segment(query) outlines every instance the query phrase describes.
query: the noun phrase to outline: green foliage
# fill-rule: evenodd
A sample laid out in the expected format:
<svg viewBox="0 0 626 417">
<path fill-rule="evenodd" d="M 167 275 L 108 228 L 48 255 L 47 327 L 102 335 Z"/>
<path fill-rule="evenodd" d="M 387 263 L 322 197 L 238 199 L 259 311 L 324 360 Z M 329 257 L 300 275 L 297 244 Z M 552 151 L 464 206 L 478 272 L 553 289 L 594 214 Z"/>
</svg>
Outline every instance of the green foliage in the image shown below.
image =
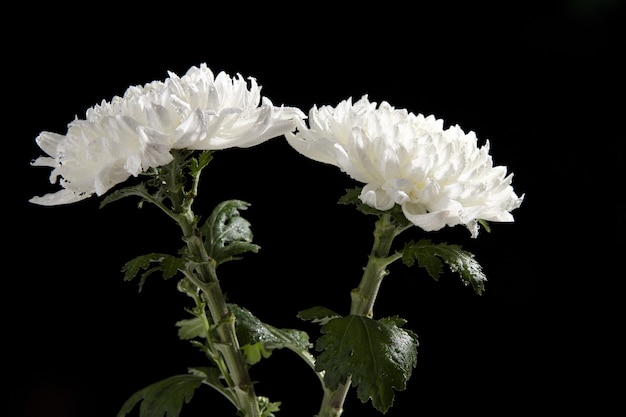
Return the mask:
<svg viewBox="0 0 626 417">
<path fill-rule="evenodd" d="M 151 253 L 136 257 L 125 263 L 122 269 L 124 273 L 124 280 L 129 281 L 135 278 L 141 270 L 146 271 L 141 274 L 139 286 L 140 292 L 147 277 L 156 272 L 162 272 L 164 279 L 169 279 L 176 275 L 179 269 L 183 268 L 185 264 L 184 259 L 166 254 L 158 253 Z"/>
<path fill-rule="evenodd" d="M 275 417 L 274 412 L 280 411 L 281 402 L 271 402 L 267 397 L 261 396 L 257 396 L 261 417 Z"/>
<path fill-rule="evenodd" d="M 144 201 L 163 201 L 164 197 L 164 192 L 156 192 L 155 195 L 151 195 L 145 183 L 142 182 L 136 185 L 126 187 L 112 191 L 103 198 L 100 204 L 100 209 L 112 202 L 117 201 L 123 198 L 131 196 L 138 196 L 142 198 L 139 204 L 140 207 Z"/>
<path fill-rule="evenodd" d="M 321 327 L 322 336 L 317 341 L 316 350 L 321 351 L 315 366 L 317 372 L 324 371 L 324 380 L 326 387 L 333 391 L 341 384 L 345 384 L 351 376 L 352 387 L 357 387 L 357 396 L 363 402 L 371 399 L 373 407 L 384 413 L 391 407 L 394 399 L 393 390 L 405 390 L 407 382 L 417 362 L 417 337 L 413 332 L 399 328 L 406 322 L 396 317 L 374 320 L 363 316 L 351 315 L 346 317 L 332 319 Z"/>
<path fill-rule="evenodd" d="M 213 151 L 205 150 L 200 153 L 197 158 L 189 158 L 189 170 L 192 177 L 196 177 L 199 176 L 203 168 L 205 168 L 212 159 L 213 157 Z"/>
<path fill-rule="evenodd" d="M 140 402 L 139 417 L 178 417 L 184 403 L 189 403 L 193 396 L 196 389 L 202 384 L 207 375 L 187 374 L 182 375 L 176 375 L 152 384 L 134 393 L 122 406 L 116 417 L 122 417 L 126 415 Z"/>
<path fill-rule="evenodd" d="M 258 252 L 260 247 L 252 243 L 252 234 L 249 222 L 239 215 L 239 211 L 247 209 L 249 204 L 240 200 L 227 200 L 217 205 L 210 216 L 206 221 L 201 228 L 201 232 L 206 239 L 205 244 L 207 252 L 216 262 L 216 265 L 232 260 L 239 259 L 238 255 L 247 252 Z"/>
<path fill-rule="evenodd" d="M 465 286 L 471 284 L 476 293 L 481 295 L 484 290 L 484 284 L 487 279 L 482 270 L 482 268 L 475 258 L 473 254 L 464 250 L 458 245 L 451 245 L 444 243 L 434 244 L 430 239 L 422 239 L 417 242 L 411 241 L 406 243 L 402 251 L 402 258 L 404 263 L 408 266 L 412 266 L 416 260 L 419 266 L 425 268 L 430 276 L 436 280 L 440 277 L 443 267 L 442 261 L 448 265 L 452 272 L 458 273 L 462 279 Z"/>
<path fill-rule="evenodd" d="M 485 231 L 489 233 L 491 232 L 491 228 L 489 224 L 486 220 L 480 219 L 478 219 L 478 223 L 484 227 Z"/>
<path fill-rule="evenodd" d="M 303 320 L 311 321 L 315 323 L 325 324 L 332 319 L 335 318 L 341 317 L 340 315 L 329 309 L 325 307 L 317 306 L 298 312 L 297 317 Z"/>
<path fill-rule="evenodd" d="M 236 330 L 238 339 L 245 353 L 249 364 L 257 363 L 262 358 L 266 358 L 270 356 L 273 350 L 286 348 L 302 356 L 308 355 L 311 344 L 307 333 L 296 329 L 280 329 L 262 322 L 248 310 L 235 304 L 228 304 L 229 309 L 232 311 L 236 318 Z"/>
<path fill-rule="evenodd" d="M 124 197 L 135 196 L 141 197 L 138 206 L 141 208 L 145 202 L 154 204 L 168 214 L 173 217 L 189 209 L 196 195 L 199 179 L 202 169 L 206 167 L 212 158 L 212 151 L 202 151 L 198 155 L 198 151 L 182 149 L 171 149 L 173 159 L 170 163 L 159 167 L 153 167 L 139 175 L 147 178 L 139 184 L 126 187 L 112 191 L 104 197 L 100 205 L 101 208 Z M 191 185 L 188 190 L 184 188 L 191 179 Z M 166 200 L 170 202 L 168 207 Z"/>
<path fill-rule="evenodd" d="M 179 328 L 178 335 L 181 340 L 190 340 L 198 337 L 207 338 L 207 334 L 204 327 L 202 320 L 198 317 L 193 317 L 195 318 L 180 320 L 174 324 Z"/>
</svg>

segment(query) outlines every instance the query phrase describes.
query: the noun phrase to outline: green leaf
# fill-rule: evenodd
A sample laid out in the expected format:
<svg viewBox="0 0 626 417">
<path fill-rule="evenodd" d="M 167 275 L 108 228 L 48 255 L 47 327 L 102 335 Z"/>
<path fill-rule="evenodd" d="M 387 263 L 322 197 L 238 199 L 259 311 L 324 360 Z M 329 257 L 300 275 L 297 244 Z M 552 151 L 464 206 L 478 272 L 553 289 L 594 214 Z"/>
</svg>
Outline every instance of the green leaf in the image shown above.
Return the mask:
<svg viewBox="0 0 626 417">
<path fill-rule="evenodd" d="M 310 322 L 316 323 L 325 324 L 332 319 L 340 317 L 340 315 L 329 309 L 325 307 L 317 306 L 298 312 L 297 317 L 303 320 L 312 321 Z"/>
<path fill-rule="evenodd" d="M 222 375 L 218 368 L 214 367 L 192 367 L 187 370 L 192 374 L 201 378 L 202 378 L 202 382 L 212 387 L 227 399 L 237 408 L 237 398 L 233 391 L 223 383 L 224 380 Z"/>
<path fill-rule="evenodd" d="M 257 396 L 259 407 L 261 413 L 261 417 L 275 417 L 274 412 L 280 411 L 281 402 L 271 402 L 268 397 L 261 396 Z"/>
<path fill-rule="evenodd" d="M 144 284 L 148 276 L 155 272 L 161 271 L 164 279 L 169 279 L 176 275 L 179 269 L 184 267 L 185 261 L 181 258 L 161 253 L 151 253 L 136 257 L 125 263 L 121 270 L 124 272 L 124 280 L 129 281 L 135 278 L 141 270 L 145 271 L 141 276 L 139 286 L 140 292 Z"/>
<path fill-rule="evenodd" d="M 126 197 L 133 196 L 138 196 L 144 199 L 151 199 L 152 197 L 144 183 L 139 183 L 139 184 L 122 188 L 111 192 L 106 195 L 102 200 L 100 204 L 100 208 L 102 208 L 110 203 L 121 199 Z"/>
<path fill-rule="evenodd" d="M 311 345 L 308 334 L 303 331 L 295 329 L 280 329 L 262 322 L 248 310 L 235 304 L 228 304 L 228 306 L 235 316 L 236 320 L 236 328 L 237 336 L 244 351 L 250 364 L 258 362 L 262 357 L 266 358 L 270 356 L 273 350 L 285 348 L 295 352 L 300 355 L 309 355 L 309 349 Z"/>
<path fill-rule="evenodd" d="M 203 168 L 205 168 L 212 159 L 213 157 L 213 151 L 209 150 L 205 150 L 200 153 L 196 158 L 190 158 L 189 165 L 190 174 L 193 176 L 199 176 Z"/>
<path fill-rule="evenodd" d="M 184 403 L 188 403 L 192 398 L 195 391 L 204 381 L 206 376 L 200 375 L 186 374 L 184 375 L 176 375 L 150 385 L 134 393 L 123 405 L 117 415 L 117 417 L 122 417 L 126 415 L 141 401 L 139 417 L 178 417 Z"/>
<path fill-rule="evenodd" d="M 402 251 L 402 258 L 404 263 L 408 266 L 412 266 L 416 260 L 419 266 L 425 268 L 431 277 L 437 281 L 442 272 L 442 261 L 448 265 L 452 272 L 458 273 L 462 279 L 465 286 L 471 284 L 476 293 L 481 295 L 484 290 L 484 284 L 487 279 L 482 270 L 482 268 L 475 258 L 473 254 L 464 250 L 458 245 L 451 245 L 444 243 L 434 244 L 428 239 L 423 239 L 417 242 L 411 241 L 406 243 Z"/>
<path fill-rule="evenodd" d="M 324 383 L 331 391 L 348 381 L 348 377 L 352 377 L 352 386 L 357 388 L 357 394 L 362 403 L 371 398 L 373 407 L 384 413 L 391 407 L 394 397 L 393 390 L 405 390 L 407 382 L 417 361 L 417 336 L 412 332 L 399 328 L 406 322 L 396 317 L 375 320 L 362 316 L 352 315 L 331 320 L 321 328 L 322 335 L 318 340 L 316 349 L 321 352 L 316 362 L 316 372 L 324 371 Z"/>
<path fill-rule="evenodd" d="M 227 200 L 217 205 L 210 216 L 201 228 L 203 235 L 206 236 L 206 248 L 209 255 L 215 260 L 217 265 L 232 260 L 239 259 L 238 255 L 248 252 L 258 252 L 260 247 L 252 243 L 252 234 L 249 222 L 239 215 L 239 210 L 246 210 L 249 204 L 240 200 Z"/>
<path fill-rule="evenodd" d="M 241 348 L 245 354 L 246 360 L 248 364 L 253 365 L 259 362 L 263 358 L 269 358 L 273 352 L 265 348 L 265 344 L 261 342 L 257 343 L 251 344 L 244 344 Z"/>
<path fill-rule="evenodd" d="M 184 319 L 177 322 L 174 324 L 179 328 L 178 335 L 181 340 L 190 340 L 199 337 L 208 338 L 202 321 L 199 317 L 195 317 L 191 319 Z"/>
<path fill-rule="evenodd" d="M 360 204 L 360 200 L 359 197 L 362 190 L 362 187 L 357 187 L 350 189 L 346 189 L 346 192 L 338 201 L 339 204 L 349 205 L 353 204 L 356 205 Z"/>
</svg>

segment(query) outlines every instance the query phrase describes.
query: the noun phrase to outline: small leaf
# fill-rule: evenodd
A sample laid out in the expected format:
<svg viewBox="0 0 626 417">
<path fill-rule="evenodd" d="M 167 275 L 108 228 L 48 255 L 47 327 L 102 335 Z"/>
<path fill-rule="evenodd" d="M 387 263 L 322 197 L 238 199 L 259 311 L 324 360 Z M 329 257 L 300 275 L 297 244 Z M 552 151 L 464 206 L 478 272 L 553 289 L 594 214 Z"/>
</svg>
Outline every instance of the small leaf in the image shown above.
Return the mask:
<svg viewBox="0 0 626 417">
<path fill-rule="evenodd" d="M 476 293 L 481 295 L 484 290 L 484 284 L 487 279 L 482 270 L 481 266 L 475 259 L 473 254 L 464 250 L 459 245 L 451 245 L 443 243 L 437 244 L 432 243 L 429 239 L 423 239 L 417 242 L 407 242 L 402 251 L 402 258 L 404 263 L 408 266 L 412 266 L 416 259 L 420 267 L 424 267 L 432 278 L 437 280 L 442 272 L 442 260 L 448 265 L 452 272 L 458 273 L 461 277 L 465 285 L 471 284 Z"/>
<path fill-rule="evenodd" d="M 489 233 L 491 232 L 491 228 L 489 224 L 486 220 L 480 219 L 478 219 L 479 224 L 480 224 L 484 227 L 485 231 Z"/>
<path fill-rule="evenodd" d="M 151 253 L 136 257 L 125 263 L 121 270 L 124 272 L 124 280 L 129 281 L 135 278 L 141 270 L 145 270 L 140 279 L 139 288 L 141 290 L 148 276 L 155 272 L 162 271 L 164 279 L 168 279 L 174 276 L 184 265 L 184 261 L 183 259 L 166 254 L 158 253 Z M 152 265 L 156 263 L 156 267 Z"/>
<path fill-rule="evenodd" d="M 126 415 L 141 401 L 139 417 L 178 417 L 184 403 L 188 403 L 192 398 L 195 391 L 202 383 L 206 377 L 199 375 L 184 374 L 186 375 L 176 375 L 150 385 L 134 393 L 123 405 L 117 415 L 117 417 L 122 417 Z"/>
<path fill-rule="evenodd" d="M 229 304 L 228 307 L 232 311 L 236 318 L 236 328 L 237 336 L 245 352 L 250 352 L 252 356 L 248 358 L 249 363 L 254 364 L 263 357 L 268 358 L 272 351 L 278 349 L 286 348 L 302 355 L 309 355 L 309 349 L 311 345 L 308 334 L 306 332 L 295 329 L 280 329 L 262 322 L 248 310 L 235 304 Z"/>
<path fill-rule="evenodd" d="M 246 344 L 240 347 L 243 350 L 247 360 L 247 363 L 251 365 L 258 363 L 263 358 L 267 358 L 271 356 L 272 352 L 265 348 L 265 344 L 261 342 L 257 343 L 251 344 Z"/>
<path fill-rule="evenodd" d="M 212 387 L 227 399 L 237 408 L 237 398 L 233 391 L 223 383 L 224 380 L 222 375 L 218 368 L 214 367 L 192 367 L 187 369 L 191 374 L 202 378 L 204 383 Z"/>
<path fill-rule="evenodd" d="M 303 320 L 312 321 L 310 322 L 324 324 L 334 318 L 342 317 L 340 315 L 329 309 L 325 307 L 317 306 L 298 312 L 297 317 Z"/>
<path fill-rule="evenodd" d="M 261 413 L 261 417 L 275 417 L 274 412 L 280 411 L 281 402 L 271 402 L 268 397 L 261 396 L 257 396 L 259 407 Z"/>
<path fill-rule="evenodd" d="M 195 317 L 191 319 L 184 319 L 177 322 L 174 324 L 179 328 L 178 335 L 181 340 L 189 340 L 193 339 L 197 337 L 202 337 L 206 339 L 207 335 L 203 325 L 202 321 L 199 317 Z"/>
<path fill-rule="evenodd" d="M 351 315 L 331 320 L 321 328 L 322 334 L 317 343 L 316 349 L 321 352 L 316 363 L 316 371 L 324 371 L 324 381 L 327 387 L 332 390 L 345 383 L 351 377 L 353 386 L 357 388 L 357 394 L 362 403 L 371 398 L 373 406 L 384 414 L 391 406 L 394 398 L 393 390 L 405 390 L 407 382 L 417 361 L 417 336 L 412 332 L 399 328 L 406 322 L 398 317 L 375 320 L 362 316 Z"/>
<path fill-rule="evenodd" d="M 215 260 L 217 265 L 232 260 L 239 259 L 238 255 L 248 252 L 258 252 L 260 247 L 252 243 L 252 234 L 249 222 L 239 215 L 239 210 L 246 210 L 249 204 L 240 200 L 227 200 L 217 205 L 210 216 L 202 227 L 202 232 L 206 238 L 206 245 L 208 254 Z"/>
<path fill-rule="evenodd" d="M 108 204 L 126 197 L 133 196 L 137 196 L 141 197 L 145 199 L 153 199 L 149 192 L 144 183 L 139 183 L 139 184 L 118 189 L 111 192 L 106 195 L 102 200 L 100 204 L 100 208 L 102 208 Z"/>
<path fill-rule="evenodd" d="M 205 168 L 212 159 L 213 155 L 212 156 L 213 151 L 209 150 L 205 150 L 200 153 L 196 158 L 190 158 L 189 163 L 190 174 L 193 176 L 199 176 L 203 168 Z"/>
<path fill-rule="evenodd" d="M 359 197 L 362 190 L 362 188 L 360 187 L 356 187 L 351 189 L 346 189 L 346 194 L 343 195 L 338 201 L 339 204 L 349 205 L 352 204 L 356 205 L 360 204 L 360 200 Z"/>
</svg>

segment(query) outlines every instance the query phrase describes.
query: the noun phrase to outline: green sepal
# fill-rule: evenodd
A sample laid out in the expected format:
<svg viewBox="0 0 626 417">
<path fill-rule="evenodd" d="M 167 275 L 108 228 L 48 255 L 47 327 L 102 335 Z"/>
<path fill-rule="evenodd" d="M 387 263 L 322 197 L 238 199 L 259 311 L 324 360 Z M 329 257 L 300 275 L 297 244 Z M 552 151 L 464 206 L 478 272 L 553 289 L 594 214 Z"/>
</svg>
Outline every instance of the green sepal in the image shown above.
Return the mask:
<svg viewBox="0 0 626 417">
<path fill-rule="evenodd" d="M 483 226 L 483 227 L 487 233 L 489 233 L 491 232 L 491 228 L 489 224 L 486 220 L 480 219 L 478 219 L 478 223 Z"/>
<path fill-rule="evenodd" d="M 261 248 L 257 245 L 252 243 L 252 234 L 249 222 L 239 215 L 239 211 L 249 208 L 249 203 L 239 200 L 228 200 L 222 202 L 216 206 L 210 216 L 200 229 L 205 238 L 205 247 L 210 257 L 214 259 L 217 265 L 221 264 L 228 261 L 239 259 L 238 255 L 248 252 L 252 252 L 256 253 Z"/>
<path fill-rule="evenodd" d="M 236 330 L 238 339 L 249 364 L 255 364 L 263 358 L 269 357 L 274 350 L 279 349 L 286 348 L 302 356 L 308 357 L 310 355 L 309 350 L 312 346 L 307 333 L 303 331 L 295 329 L 280 329 L 262 322 L 248 310 L 235 304 L 228 304 L 229 308 L 236 318 Z"/>
<path fill-rule="evenodd" d="M 140 401 L 139 417 L 178 417 L 182 408 L 185 403 L 189 403 L 193 396 L 195 391 L 203 382 L 207 377 L 206 375 L 190 374 L 172 376 L 150 385 L 134 393 L 122 406 L 116 417 L 121 417 L 126 416 Z"/>
<path fill-rule="evenodd" d="M 148 276 L 155 272 L 162 272 L 163 278 L 167 280 L 175 276 L 179 270 L 183 268 L 185 264 L 185 260 L 179 257 L 161 253 L 151 253 L 136 257 L 125 263 L 122 269 L 125 281 L 130 281 L 136 277 L 142 269 L 144 272 L 140 276 L 139 290 L 141 290 Z"/>
<path fill-rule="evenodd" d="M 442 260 L 448 265 L 452 272 L 458 273 L 466 286 L 471 284 L 477 294 L 481 295 L 484 290 L 484 284 L 487 279 L 482 270 L 481 266 L 475 259 L 474 254 L 464 250 L 458 245 L 451 245 L 444 243 L 434 244 L 430 239 L 422 239 L 417 242 L 411 241 L 406 243 L 402 251 L 402 259 L 405 264 L 410 267 L 417 261 L 419 266 L 425 268 L 430 276 L 437 281 L 440 276 L 443 268 Z"/>
<path fill-rule="evenodd" d="M 393 317 L 374 320 L 364 316 L 351 315 L 333 319 L 321 327 L 322 336 L 317 341 L 316 350 L 320 352 L 315 365 L 315 371 L 324 372 L 324 383 L 328 389 L 334 390 L 341 384 L 345 384 L 351 376 L 352 386 L 357 388 L 357 396 L 364 403 L 369 400 L 378 411 L 385 413 L 392 405 L 394 398 L 394 390 L 399 391 L 406 389 L 406 384 L 417 362 L 417 349 L 418 343 L 416 334 L 399 327 L 405 324 L 404 320 L 397 317 Z"/>
</svg>

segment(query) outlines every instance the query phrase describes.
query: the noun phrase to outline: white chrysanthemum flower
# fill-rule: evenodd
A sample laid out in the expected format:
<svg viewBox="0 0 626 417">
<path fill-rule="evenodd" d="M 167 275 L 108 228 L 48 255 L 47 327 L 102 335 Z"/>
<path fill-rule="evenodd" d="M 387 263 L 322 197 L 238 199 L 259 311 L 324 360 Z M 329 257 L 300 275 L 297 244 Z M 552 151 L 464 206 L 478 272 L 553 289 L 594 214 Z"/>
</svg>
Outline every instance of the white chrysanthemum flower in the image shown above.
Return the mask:
<svg viewBox="0 0 626 417">
<path fill-rule="evenodd" d="M 87 110 L 85 120 L 77 119 L 69 123 L 66 135 L 43 131 L 35 140 L 48 157 L 38 157 L 31 165 L 53 167 L 50 178 L 51 184 L 59 181 L 63 189 L 58 192 L 32 198 L 31 202 L 43 205 L 56 205 L 77 202 L 94 194 L 101 195 L 117 184 L 150 168 L 168 164 L 173 158 L 169 151 L 173 149 L 215 150 L 237 147 L 250 147 L 293 130 L 297 119 L 306 117 L 298 108 L 274 106 L 270 100 L 259 93 L 261 89 L 254 78 L 249 78 L 250 86 L 240 74 L 233 78 L 221 71 L 216 77 L 205 63 L 198 67 L 191 67 L 182 78 L 171 72 L 165 81 L 155 81 L 142 86 L 130 86 L 122 97 L 116 96 L 109 102 L 105 101 Z"/>
<path fill-rule="evenodd" d="M 303 155 L 320 162 L 335 165 L 354 179 L 364 184 L 360 197 L 362 202 L 379 210 L 388 210 L 398 203 L 409 221 L 428 232 L 438 230 L 446 226 L 465 225 L 475 238 L 478 233 L 478 220 L 505 222 L 513 221 L 512 210 L 520 206 L 524 196 L 518 197 L 511 186 L 512 175 L 506 175 L 506 166 L 493 166 L 488 143 L 479 148 L 474 132 L 465 133 L 457 125 L 444 130 L 443 121 L 432 116 L 415 115 L 403 109 L 396 109 L 384 101 L 378 106 L 365 95 L 353 104 L 351 99 L 342 101 L 334 108 L 330 106 L 314 107 L 309 111 L 308 126 L 301 119 L 296 131 L 285 134 L 290 145 Z"/>
</svg>

